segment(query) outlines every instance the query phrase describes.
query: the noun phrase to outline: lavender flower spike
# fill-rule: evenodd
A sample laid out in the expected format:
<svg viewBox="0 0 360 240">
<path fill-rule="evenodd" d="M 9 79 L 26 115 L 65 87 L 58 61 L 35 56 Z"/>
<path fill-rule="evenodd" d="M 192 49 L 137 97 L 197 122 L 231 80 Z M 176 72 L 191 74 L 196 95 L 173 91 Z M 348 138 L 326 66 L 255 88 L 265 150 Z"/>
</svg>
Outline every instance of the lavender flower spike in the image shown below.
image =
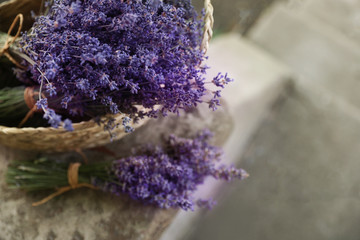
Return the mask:
<svg viewBox="0 0 360 240">
<path fill-rule="evenodd" d="M 124 1 L 102 0 L 97 1 L 87 0 L 55 0 L 48 15 L 38 17 L 29 35 L 24 34 L 21 41 L 22 51 L 32 59 L 24 76 L 30 78 L 34 84 L 42 85 L 50 98 L 59 98 L 62 108 L 69 118 L 78 119 L 84 115 L 93 116 L 93 106 L 101 106 L 102 112 L 115 114 L 119 111 L 129 113 L 133 116 L 146 116 L 153 117 L 159 111 L 165 115 L 168 111 L 177 113 L 180 109 L 197 106 L 206 92 L 204 75 L 206 67 L 201 65 L 205 58 L 204 51 L 200 48 L 202 37 L 202 19 L 198 17 L 189 0 L 178 1 L 174 0 L 130 0 Z M 55 113 L 50 111 L 46 116 L 53 127 L 59 127 L 59 111 Z M 224 84 L 230 81 L 228 76 L 214 78 L 214 84 L 222 88 Z M 140 105 L 150 111 L 142 112 L 132 106 Z M 219 104 L 217 99 L 210 102 L 212 108 Z M 161 106 L 159 110 L 154 110 L 157 105 Z M 70 126 L 68 120 L 66 126 Z"/>
<path fill-rule="evenodd" d="M 210 145 L 208 142 L 212 136 L 210 132 L 206 130 L 197 135 L 194 139 L 190 139 L 180 138 L 173 135 L 170 136 L 164 148 L 155 147 L 149 146 L 140 150 L 133 156 L 115 161 L 110 170 L 109 175 L 113 176 L 110 181 L 103 182 L 99 179 L 94 179 L 94 183 L 105 190 L 118 195 L 125 193 L 134 199 L 157 205 L 164 208 L 179 207 L 185 210 L 193 210 L 195 204 L 200 206 L 210 208 L 216 203 L 211 200 L 201 200 L 195 201 L 192 196 L 198 185 L 203 183 L 206 177 L 211 176 L 217 179 L 221 179 L 229 181 L 233 179 L 245 179 L 248 175 L 244 170 L 222 165 L 217 168 L 216 163 L 220 161 L 222 153 L 220 148 Z"/>
</svg>

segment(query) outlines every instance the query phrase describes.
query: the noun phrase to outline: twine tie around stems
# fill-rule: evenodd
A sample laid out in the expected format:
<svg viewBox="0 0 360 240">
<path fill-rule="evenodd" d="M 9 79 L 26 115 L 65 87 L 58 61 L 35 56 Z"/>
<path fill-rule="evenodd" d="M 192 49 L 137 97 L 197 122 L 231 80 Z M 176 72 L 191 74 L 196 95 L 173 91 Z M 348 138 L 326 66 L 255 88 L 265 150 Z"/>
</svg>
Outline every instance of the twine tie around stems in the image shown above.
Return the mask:
<svg viewBox="0 0 360 240">
<path fill-rule="evenodd" d="M 60 195 L 68 191 L 79 188 L 85 187 L 93 189 L 98 189 L 98 188 L 90 184 L 84 183 L 78 183 L 78 170 L 81 165 L 81 163 L 71 163 L 69 166 L 67 174 L 69 186 L 62 187 L 57 190 L 58 191 L 48 196 L 40 201 L 33 203 L 32 206 L 38 206 L 43 204 L 47 202 L 55 197 Z"/>
<path fill-rule="evenodd" d="M 35 112 L 41 112 L 41 109 L 37 109 L 36 102 L 35 98 L 33 97 L 39 93 L 34 91 L 34 87 L 26 87 L 24 91 L 24 100 L 29 110 L 25 117 L 23 118 L 18 127 L 22 127 L 28 120 L 28 119 L 32 117 Z"/>
<path fill-rule="evenodd" d="M 7 38 L 4 45 L 3 46 L 0 50 L 0 57 L 3 55 L 7 57 L 10 61 L 18 67 L 22 69 L 25 69 L 25 67 L 23 66 L 14 59 L 11 55 L 9 51 L 10 46 L 13 44 L 18 37 L 20 35 L 23 24 L 23 22 L 24 18 L 22 14 L 18 14 L 15 18 L 10 27 L 7 34 Z M 16 34 L 13 38 L 11 35 L 11 34 L 15 26 L 18 21 L 19 21 L 19 26 Z"/>
</svg>

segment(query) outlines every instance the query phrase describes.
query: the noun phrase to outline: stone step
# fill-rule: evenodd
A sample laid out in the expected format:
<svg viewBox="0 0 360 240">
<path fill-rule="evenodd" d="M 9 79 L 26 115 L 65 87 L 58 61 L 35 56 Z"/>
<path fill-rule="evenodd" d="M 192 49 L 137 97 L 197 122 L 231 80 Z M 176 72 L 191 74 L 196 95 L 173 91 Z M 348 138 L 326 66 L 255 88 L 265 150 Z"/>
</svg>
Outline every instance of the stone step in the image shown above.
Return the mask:
<svg viewBox="0 0 360 240">
<path fill-rule="evenodd" d="M 323 94 L 309 85 L 299 85 L 286 101 L 278 102 L 273 111 L 256 133 L 243 157 L 241 166 L 248 170 L 251 177 L 241 184 L 234 185 L 231 194 L 227 194 L 225 201 L 210 213 L 204 216 L 192 235 L 182 239 L 193 240 L 214 240 L 223 239 L 262 240 L 266 239 L 291 240 L 315 239 L 319 240 L 338 239 L 359 240 L 358 224 L 359 220 L 360 176 L 358 172 L 360 168 L 359 154 L 360 124 L 359 115 L 350 116 L 342 106 L 328 98 L 328 94 Z"/>
<path fill-rule="evenodd" d="M 307 2 L 304 5 L 305 10 L 325 23 L 330 25 L 334 27 L 339 31 L 348 37 L 359 43 L 360 41 L 360 1 L 356 0 L 341 0 L 343 1 L 335 0 L 313 0 Z"/>
<path fill-rule="evenodd" d="M 209 81 L 220 72 L 229 74 L 228 75 L 235 80 L 224 88 L 222 92 L 222 96 L 235 122 L 235 127 L 225 146 L 227 157 L 230 162 L 237 161 L 239 154 L 245 147 L 249 137 L 258 126 L 264 114 L 272 103 L 284 89 L 293 75 L 289 68 L 261 50 L 254 44 L 237 34 L 234 33 L 221 36 L 217 38 L 212 42 L 208 53 L 209 57 L 207 64 L 210 68 L 208 71 Z"/>
<path fill-rule="evenodd" d="M 276 4 L 268 10 L 249 34 L 248 37 L 264 49 L 286 64 L 296 73 L 302 76 L 304 81 L 311 85 L 315 83 L 331 92 L 335 96 L 345 99 L 348 103 L 360 108 L 360 94 L 357 93 L 360 88 L 360 44 L 350 39 L 335 28 L 329 24 L 318 19 L 311 13 L 306 10 L 306 5 L 295 12 L 281 4 Z"/>
<path fill-rule="evenodd" d="M 240 157 L 243 153 L 246 146 L 256 130 L 268 113 L 273 103 L 286 92 L 290 84 L 293 75 L 287 67 L 277 61 L 269 55 L 260 50 L 251 42 L 237 34 L 230 34 L 218 37 L 210 44 L 208 65 L 212 67 L 209 71 L 209 80 L 219 72 L 227 73 L 236 80 L 226 87 L 222 94 L 228 107 L 234 121 L 234 127 L 231 135 L 223 147 L 225 152 L 225 163 L 236 163 L 240 161 Z M 193 212 L 180 212 L 171 225 L 162 237 L 161 240 L 170 240 L 185 239 L 191 228 L 195 224 L 199 217 L 199 211 Z M 197 196 L 204 198 L 213 198 L 220 200 L 218 193 L 219 189 L 227 189 L 227 184 L 223 185 L 209 179 L 197 192 Z M 242 185 L 242 183 L 234 183 L 238 185 Z"/>
</svg>

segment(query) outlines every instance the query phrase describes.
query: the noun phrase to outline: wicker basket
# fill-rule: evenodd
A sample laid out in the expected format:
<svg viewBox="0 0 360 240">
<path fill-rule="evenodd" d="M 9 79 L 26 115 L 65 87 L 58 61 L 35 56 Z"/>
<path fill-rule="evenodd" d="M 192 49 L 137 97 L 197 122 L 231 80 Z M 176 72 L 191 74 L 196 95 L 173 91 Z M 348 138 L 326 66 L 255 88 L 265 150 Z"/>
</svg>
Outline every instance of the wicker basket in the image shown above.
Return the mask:
<svg viewBox="0 0 360 240">
<path fill-rule="evenodd" d="M 62 128 L 57 129 L 49 127 L 29 128 L 20 128 L 0 126 L 0 143 L 7 146 L 20 149 L 28 150 L 52 152 L 59 152 L 90 148 L 107 144 L 112 140 L 108 132 L 106 131 L 94 121 L 91 120 L 73 124 L 74 131 L 70 132 L 65 130 Z M 204 0 L 205 14 L 204 36 L 201 47 L 207 52 L 209 42 L 212 36 L 213 18 L 213 9 L 210 0 Z M 119 139 L 126 135 L 122 126 L 113 130 L 115 136 L 113 140 Z M 135 129 L 147 122 L 147 119 L 141 119 L 138 123 L 131 125 Z M 115 115 L 116 122 L 121 122 L 124 114 Z"/>
<path fill-rule="evenodd" d="M 74 131 L 70 132 L 65 130 L 62 128 L 57 129 L 49 127 L 29 128 L 20 128 L 0 126 L 0 142 L 7 146 L 27 150 L 58 152 L 95 147 L 109 143 L 111 141 L 110 134 L 106 131 L 94 121 L 85 121 L 83 122 L 73 124 Z M 123 127 L 118 127 L 112 131 L 115 135 L 114 140 L 122 138 L 126 134 L 123 129 Z M 132 127 L 136 128 L 142 125 L 148 120 L 142 119 Z M 124 115 L 114 116 L 119 123 L 124 116 Z"/>
</svg>

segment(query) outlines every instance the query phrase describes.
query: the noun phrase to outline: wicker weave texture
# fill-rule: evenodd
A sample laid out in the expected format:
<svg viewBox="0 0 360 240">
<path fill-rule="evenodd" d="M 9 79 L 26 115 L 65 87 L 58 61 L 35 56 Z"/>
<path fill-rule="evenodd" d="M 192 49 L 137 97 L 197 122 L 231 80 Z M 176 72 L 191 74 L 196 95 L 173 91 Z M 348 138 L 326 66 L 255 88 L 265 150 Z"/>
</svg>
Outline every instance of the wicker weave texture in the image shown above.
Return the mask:
<svg viewBox="0 0 360 240">
<path fill-rule="evenodd" d="M 5 145 L 11 147 L 25 150 L 29 150 L 51 152 L 61 152 L 95 147 L 107 144 L 111 141 L 110 134 L 104 130 L 103 126 L 99 126 L 95 121 L 87 121 L 85 122 L 77 123 L 73 124 L 74 131 L 70 132 L 61 128 L 57 129 L 48 127 L 46 128 L 42 127 L 38 128 L 12 128 L 0 126 L 0 142 Z M 111 131 L 115 136 L 113 140 L 119 139 L 126 135 L 122 126 L 120 126 Z M 145 123 L 148 119 L 141 119 L 138 123 L 131 125 L 136 129 Z M 121 122 L 124 115 L 117 115 L 116 118 L 117 122 Z"/>
<path fill-rule="evenodd" d="M 49 127 L 29 128 L 20 128 L 0 126 L 0 143 L 7 146 L 19 149 L 28 150 L 50 152 L 62 152 L 88 148 L 104 145 L 110 142 L 111 140 L 110 134 L 101 126 L 91 120 L 73 124 L 74 131 L 70 132 L 65 130 L 62 128 L 57 129 Z M 212 36 L 212 29 L 214 20 L 213 15 L 213 9 L 210 0 L 204 0 L 205 19 L 203 39 L 201 47 L 206 53 Z M 113 130 L 115 136 L 113 140 L 120 139 L 126 135 L 122 126 L 121 126 Z M 131 126 L 136 129 L 145 123 L 149 119 L 142 119 L 137 123 Z M 116 120 L 121 123 L 124 114 L 115 115 Z"/>
</svg>

